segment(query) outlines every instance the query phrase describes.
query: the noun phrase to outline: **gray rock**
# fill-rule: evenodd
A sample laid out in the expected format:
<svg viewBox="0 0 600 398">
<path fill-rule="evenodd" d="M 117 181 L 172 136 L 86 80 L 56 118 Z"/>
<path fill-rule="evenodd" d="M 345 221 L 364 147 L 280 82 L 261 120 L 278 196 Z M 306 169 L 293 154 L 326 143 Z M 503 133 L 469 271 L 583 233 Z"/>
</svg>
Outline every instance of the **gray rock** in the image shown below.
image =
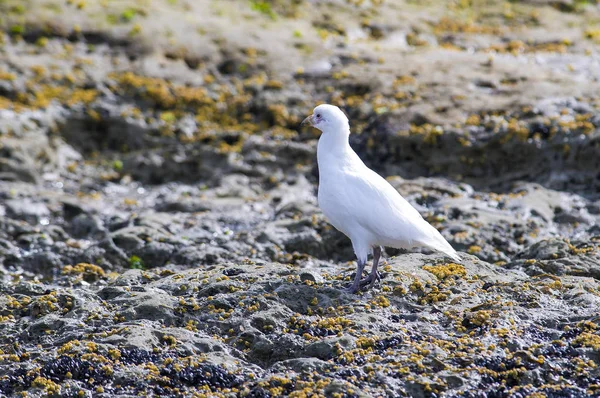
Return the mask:
<svg viewBox="0 0 600 398">
<path fill-rule="evenodd" d="M 326 369 L 331 367 L 331 364 L 325 361 L 321 360 L 317 358 L 296 358 L 287 360 L 279 361 L 272 369 L 274 372 L 286 370 L 292 370 L 298 373 L 322 372 Z"/>
<path fill-rule="evenodd" d="M 309 281 L 315 283 L 323 283 L 324 279 L 323 278 L 318 272 L 319 271 L 313 271 L 311 272 L 302 272 L 299 276 L 301 281 Z"/>
<path fill-rule="evenodd" d="M 6 212 L 8 217 L 14 218 L 32 223 L 38 223 L 42 218 L 46 218 L 50 216 L 50 212 L 47 206 L 43 203 L 35 202 L 28 198 L 23 199 L 14 199 L 6 201 Z"/>
<path fill-rule="evenodd" d="M 518 255 L 518 258 L 542 260 L 551 260 L 565 257 L 570 253 L 569 243 L 568 243 L 561 239 L 555 238 L 541 241 L 533 245 L 523 252 Z"/>
<path fill-rule="evenodd" d="M 102 220 L 98 216 L 82 213 L 75 216 L 71 222 L 71 228 L 70 230 L 72 235 L 77 238 L 91 238 L 100 239 L 105 236 L 106 232 Z"/>
<path fill-rule="evenodd" d="M 478 395 L 524 396 L 529 395 L 586 396 L 597 393 L 599 280 L 599 145 L 598 69 L 591 23 L 600 18 L 599 9 L 583 2 L 528 1 L 516 5 L 490 2 L 472 23 L 462 19 L 475 11 L 468 5 L 454 9 L 436 1 L 399 8 L 394 2 L 312 2 L 286 0 L 228 7 L 215 4 L 209 13 L 197 2 L 151 2 L 131 10 L 115 1 L 109 11 L 88 3 L 83 11 L 49 0 L 46 7 L 28 7 L 26 16 L 11 7 L 2 16 L 11 37 L 2 43 L 4 61 L 0 79 L 0 314 L 0 395 L 129 396 L 285 396 L 297 393 L 319 396 L 458 396 L 474 390 Z M 342 292 L 357 269 L 351 241 L 327 222 L 318 207 L 317 133 L 297 125 L 319 101 L 339 104 L 352 122 L 351 144 L 367 164 L 383 175 L 461 254 L 460 265 L 427 250 L 386 250 L 377 287 L 353 296 Z"/>
<path fill-rule="evenodd" d="M 141 258 L 146 267 L 151 268 L 164 266 L 171 258 L 176 250 L 175 246 L 167 243 L 152 241 L 139 248 L 134 251 L 135 255 Z"/>
</svg>

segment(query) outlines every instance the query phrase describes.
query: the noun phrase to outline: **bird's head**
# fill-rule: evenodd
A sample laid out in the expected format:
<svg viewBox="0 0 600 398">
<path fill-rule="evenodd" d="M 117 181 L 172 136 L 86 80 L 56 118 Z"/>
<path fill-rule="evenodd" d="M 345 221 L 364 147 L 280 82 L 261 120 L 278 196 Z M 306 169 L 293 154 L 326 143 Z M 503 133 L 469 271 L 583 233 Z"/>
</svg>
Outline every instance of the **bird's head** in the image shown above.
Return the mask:
<svg viewBox="0 0 600 398">
<path fill-rule="evenodd" d="M 338 107 L 327 104 L 322 104 L 313 109 L 313 114 L 304 119 L 301 125 L 309 125 L 318 129 L 325 133 L 332 131 L 345 131 L 349 130 L 349 122 L 346 116 Z"/>
</svg>

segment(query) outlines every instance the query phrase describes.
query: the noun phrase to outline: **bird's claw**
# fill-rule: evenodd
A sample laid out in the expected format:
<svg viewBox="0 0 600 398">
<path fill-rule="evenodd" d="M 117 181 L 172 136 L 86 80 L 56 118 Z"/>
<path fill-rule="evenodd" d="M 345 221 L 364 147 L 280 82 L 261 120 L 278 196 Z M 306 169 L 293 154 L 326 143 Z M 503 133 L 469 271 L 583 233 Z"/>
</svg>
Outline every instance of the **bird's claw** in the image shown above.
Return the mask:
<svg viewBox="0 0 600 398">
<path fill-rule="evenodd" d="M 353 284 L 343 289 L 343 291 L 349 294 L 354 294 L 358 292 L 359 289 L 360 291 L 361 286 L 356 286 Z"/>
<path fill-rule="evenodd" d="M 356 281 L 347 287 L 343 289 L 345 293 L 354 294 L 364 289 L 366 290 L 374 287 L 375 283 L 381 281 L 381 277 L 380 273 L 376 270 L 375 274 L 371 273 L 366 277 L 362 279 L 357 283 Z"/>
<path fill-rule="evenodd" d="M 360 281 L 360 287 L 362 288 L 367 286 L 367 284 L 369 288 L 371 288 L 376 284 L 374 283 L 379 282 L 381 281 L 381 277 L 380 273 L 376 271 L 375 276 L 373 276 L 373 273 L 370 273 L 369 276 L 365 278 Z"/>
</svg>

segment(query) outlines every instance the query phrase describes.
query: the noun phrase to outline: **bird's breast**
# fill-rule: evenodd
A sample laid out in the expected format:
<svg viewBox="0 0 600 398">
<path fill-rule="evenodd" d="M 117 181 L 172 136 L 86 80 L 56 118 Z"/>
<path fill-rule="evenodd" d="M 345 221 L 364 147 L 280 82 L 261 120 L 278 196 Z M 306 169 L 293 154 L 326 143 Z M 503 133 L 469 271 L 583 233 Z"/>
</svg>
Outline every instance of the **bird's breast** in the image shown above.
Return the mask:
<svg viewBox="0 0 600 398">
<path fill-rule="evenodd" d="M 350 233 L 351 223 L 355 220 L 351 213 L 350 205 L 343 189 L 343 177 L 339 176 L 335 181 L 331 181 L 327 178 L 320 178 L 320 183 L 318 191 L 318 200 L 319 206 L 325 216 L 334 227 L 347 235 Z"/>
</svg>

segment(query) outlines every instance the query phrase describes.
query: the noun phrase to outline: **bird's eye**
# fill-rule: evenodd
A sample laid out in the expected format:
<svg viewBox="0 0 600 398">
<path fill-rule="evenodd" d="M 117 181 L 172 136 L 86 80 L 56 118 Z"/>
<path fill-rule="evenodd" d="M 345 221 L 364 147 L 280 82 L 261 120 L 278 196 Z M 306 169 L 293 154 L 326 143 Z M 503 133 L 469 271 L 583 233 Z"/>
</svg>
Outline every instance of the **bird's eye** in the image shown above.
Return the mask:
<svg viewBox="0 0 600 398">
<path fill-rule="evenodd" d="M 317 116 L 316 114 L 317 118 L 321 118 L 321 114 L 317 114 Z"/>
</svg>

